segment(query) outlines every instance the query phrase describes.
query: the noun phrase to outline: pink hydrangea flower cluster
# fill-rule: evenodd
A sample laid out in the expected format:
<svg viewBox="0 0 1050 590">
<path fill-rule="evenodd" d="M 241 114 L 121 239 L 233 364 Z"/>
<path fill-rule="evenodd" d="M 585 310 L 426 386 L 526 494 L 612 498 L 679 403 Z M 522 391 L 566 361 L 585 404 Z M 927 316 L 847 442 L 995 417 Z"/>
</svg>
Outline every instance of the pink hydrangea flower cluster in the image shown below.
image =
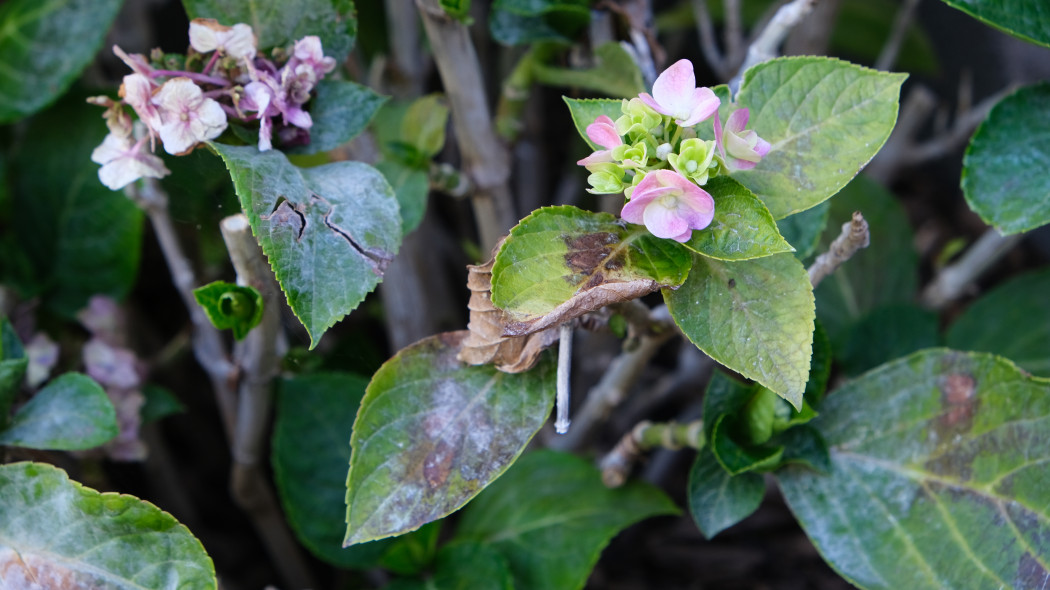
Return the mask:
<svg viewBox="0 0 1050 590">
<path fill-rule="evenodd" d="M 175 70 L 159 68 L 160 55 L 152 61 L 139 54 L 128 54 L 115 45 L 113 50 L 134 72 L 123 78 L 118 101 L 104 96 L 90 98 L 88 102 L 107 107 L 105 117 L 110 133 L 92 155 L 92 160 L 100 164 L 99 179 L 105 185 L 115 191 L 143 177 L 162 178 L 170 172 L 155 152 L 158 140 L 168 154 L 177 155 L 189 153 L 202 143 L 216 138 L 226 130 L 231 121 L 247 124 L 259 123 L 258 147 L 262 152 L 272 148 L 275 136 L 284 145 L 308 144 L 312 119 L 304 107 L 317 83 L 337 66 L 333 58 L 324 56 L 320 39 L 309 35 L 295 43 L 287 60 L 279 67 L 274 61 L 258 55 L 256 39 L 251 27 L 245 24 L 224 26 L 211 19 L 194 19 L 189 27 L 190 52 L 184 69 Z M 137 117 L 135 122 L 124 107 L 130 107 Z"/>
<path fill-rule="evenodd" d="M 655 82 L 651 93 L 641 93 L 638 98 L 622 101 L 622 117 L 615 120 L 606 115 L 599 116 L 586 129 L 587 137 L 601 148 L 577 163 L 589 170 L 589 192 L 600 194 L 624 193 L 628 200 L 621 212 L 622 218 L 631 223 L 644 224 L 654 236 L 685 242 L 691 238 L 692 231 L 706 228 L 714 218 L 714 199 L 702 188 L 711 176 L 753 168 L 772 148 L 753 130 L 746 130 L 750 112 L 745 108 L 732 111 L 723 126 L 718 114 L 721 101 L 710 88 L 697 87 L 692 62 L 680 60 L 661 73 Z M 714 141 L 698 139 L 696 125 L 712 119 Z"/>
</svg>

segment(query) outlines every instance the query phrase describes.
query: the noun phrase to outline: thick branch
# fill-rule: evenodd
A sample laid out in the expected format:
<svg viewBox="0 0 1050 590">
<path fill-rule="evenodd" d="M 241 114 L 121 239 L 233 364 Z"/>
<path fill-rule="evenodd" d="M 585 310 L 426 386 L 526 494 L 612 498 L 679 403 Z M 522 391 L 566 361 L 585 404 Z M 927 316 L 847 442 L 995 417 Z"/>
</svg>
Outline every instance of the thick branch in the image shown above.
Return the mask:
<svg viewBox="0 0 1050 590">
<path fill-rule="evenodd" d="M 812 10 L 816 0 L 795 0 L 779 8 L 774 16 L 752 43 L 748 49 L 746 58 L 729 84 L 734 93 L 738 89 L 744 72 L 752 66 L 777 57 L 780 45 L 791 30 Z"/>
<path fill-rule="evenodd" d="M 857 250 L 868 246 L 870 242 L 870 235 L 868 225 L 859 211 L 854 212 L 850 221 L 843 224 L 841 234 L 832 243 L 827 251 L 819 256 L 813 263 L 808 270 L 811 283 L 814 288 L 828 275 L 844 262 L 851 258 Z"/>
<path fill-rule="evenodd" d="M 986 270 L 1014 247 L 1021 240 L 1022 234 L 1003 236 L 994 229 L 988 229 L 965 253 L 958 261 L 942 268 L 935 278 L 924 290 L 921 297 L 924 304 L 933 309 L 941 309 L 964 294 L 969 286 Z"/>
</svg>

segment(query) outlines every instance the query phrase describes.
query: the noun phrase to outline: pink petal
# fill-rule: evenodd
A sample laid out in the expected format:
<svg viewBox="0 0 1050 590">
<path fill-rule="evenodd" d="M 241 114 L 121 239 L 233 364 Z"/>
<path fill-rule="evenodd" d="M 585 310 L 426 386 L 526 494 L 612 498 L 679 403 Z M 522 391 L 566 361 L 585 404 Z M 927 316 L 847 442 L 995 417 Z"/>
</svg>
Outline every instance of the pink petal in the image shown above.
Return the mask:
<svg viewBox="0 0 1050 590">
<path fill-rule="evenodd" d="M 654 236 L 662 238 L 674 238 L 690 230 L 688 223 L 678 215 L 677 208 L 670 208 L 665 205 L 663 200 L 651 202 L 645 209 L 643 216 L 645 225 Z"/>
<path fill-rule="evenodd" d="M 752 147 L 747 140 L 733 133 L 727 133 L 725 137 L 726 145 L 726 150 L 731 157 L 756 163 L 761 160 L 762 156 L 757 153 Z M 751 130 L 749 133 L 755 133 Z"/>
<path fill-rule="evenodd" d="M 612 148 L 623 144 L 622 140 L 616 130 L 615 125 L 611 118 L 605 115 L 602 115 L 596 118 L 595 122 L 586 127 L 586 132 L 590 140 L 601 147 L 608 148 Z"/>
<path fill-rule="evenodd" d="M 659 75 L 654 84 L 652 93 L 655 100 L 669 112 L 663 113 L 682 118 L 688 115 L 692 109 L 691 101 L 696 85 L 692 62 L 683 58 L 671 66 Z"/>
<path fill-rule="evenodd" d="M 727 119 L 725 127 L 728 132 L 740 134 L 747 125 L 749 118 L 749 109 L 745 108 L 740 108 L 732 113 Z"/>
<path fill-rule="evenodd" d="M 632 199 L 623 206 L 620 214 L 622 219 L 630 223 L 639 224 L 644 224 L 644 212 L 649 201 L 641 201 Z"/>
<path fill-rule="evenodd" d="M 689 227 L 695 230 L 706 228 L 713 221 L 714 207 L 714 202 L 709 193 L 694 185 L 693 189 L 679 196 L 677 203 L 677 215 L 686 222 Z"/>
<path fill-rule="evenodd" d="M 727 164 L 730 169 L 740 171 L 753 169 L 757 164 L 757 162 L 752 162 L 730 156 L 727 159 Z"/>
<path fill-rule="evenodd" d="M 648 93 L 639 93 L 639 99 L 648 106 L 663 115 L 671 115 L 672 113 L 667 109 L 662 106 Z"/>
<path fill-rule="evenodd" d="M 695 89 L 691 98 L 692 109 L 688 118 L 683 120 L 677 120 L 676 123 L 683 127 L 691 127 L 705 120 L 717 112 L 720 105 L 720 100 L 710 88 L 703 87 Z"/>
<path fill-rule="evenodd" d="M 720 120 L 720 116 L 716 113 L 713 119 L 713 124 L 716 146 L 721 156 L 725 158 L 726 154 L 725 152 L 723 128 Z"/>
<path fill-rule="evenodd" d="M 761 157 L 765 157 L 771 149 L 771 144 L 767 141 L 759 137 L 757 142 L 753 150 Z"/>
<path fill-rule="evenodd" d="M 691 238 L 693 229 L 688 229 L 678 236 L 671 238 L 681 243 L 688 242 Z"/>
<path fill-rule="evenodd" d="M 613 162 L 615 161 L 612 155 L 612 150 L 601 150 L 593 153 L 589 156 L 578 161 L 577 164 L 581 166 L 589 166 L 595 164 Z"/>
</svg>

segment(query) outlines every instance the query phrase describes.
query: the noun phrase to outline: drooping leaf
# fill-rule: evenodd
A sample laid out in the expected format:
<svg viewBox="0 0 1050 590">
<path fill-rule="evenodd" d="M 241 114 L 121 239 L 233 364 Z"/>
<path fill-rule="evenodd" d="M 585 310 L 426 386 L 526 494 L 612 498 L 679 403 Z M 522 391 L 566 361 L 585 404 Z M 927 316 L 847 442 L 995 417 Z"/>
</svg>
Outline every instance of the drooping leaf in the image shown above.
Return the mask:
<svg viewBox="0 0 1050 590">
<path fill-rule="evenodd" d="M 692 232 L 692 238 L 684 244 L 692 250 L 709 257 L 724 260 L 744 260 L 792 251 L 792 246 L 781 236 L 776 223 L 766 207 L 752 192 L 728 176 L 718 176 L 709 180 L 703 188 L 711 195 L 715 203 L 714 219 L 706 229 Z"/>
<path fill-rule="evenodd" d="M 646 90 L 641 72 L 636 62 L 618 42 L 607 42 L 597 47 L 594 52 L 595 66 L 587 69 L 573 69 L 557 67 L 544 63 L 539 63 L 534 66 L 534 73 L 536 80 L 544 84 L 586 89 L 615 97 L 631 98 Z M 619 113 L 619 101 L 617 101 L 617 113 Z"/>
<path fill-rule="evenodd" d="M 122 0 L 57 0 L 46 2 L 35 0 L 8 0 L 0 5 L 0 62 L 3 66 L 0 75 L 0 124 L 9 123 L 41 110 L 65 92 L 88 64 L 93 60 L 122 4 Z"/>
<path fill-rule="evenodd" d="M 489 29 L 494 39 L 505 45 L 517 45 L 542 41 L 556 41 L 569 42 L 586 26 L 590 19 L 590 10 L 587 2 L 583 0 L 496 0 L 492 6 L 489 23 Z"/>
<path fill-rule="evenodd" d="M 198 540 L 169 514 L 149 503 L 128 495 L 98 492 L 69 479 L 65 472 L 51 465 L 25 462 L 0 466 L 0 540 L 0 568 L 6 588 L 96 588 L 102 590 L 137 590 L 145 588 L 176 588 L 215 589 L 217 585 L 213 563 Z"/>
<path fill-rule="evenodd" d="M 733 370 L 764 385 L 800 409 L 809 373 L 814 319 L 814 301 L 807 271 L 793 255 L 785 253 L 752 260 L 727 262 L 696 256 L 688 278 L 678 290 L 665 289 L 663 293 L 672 317 L 689 340 L 714 359 Z"/>
<path fill-rule="evenodd" d="M 214 18 L 227 27 L 241 22 L 252 26 L 261 50 L 288 45 L 308 35 L 316 35 L 320 38 L 325 55 L 335 58 L 338 63 L 344 61 L 353 47 L 357 32 L 357 23 L 352 0 L 302 0 L 295 2 L 280 0 L 183 0 L 183 5 L 190 18 Z"/>
<path fill-rule="evenodd" d="M 883 366 L 839 388 L 823 402 L 820 416 L 811 423 L 823 436 L 831 450 L 831 472 L 822 475 L 805 468 L 789 468 L 777 473 L 786 500 L 825 559 L 855 585 L 865 589 L 1038 588 L 1050 581 L 1050 482 L 1046 465 L 1050 455 L 1050 380 L 1029 377 L 1007 360 L 985 354 L 937 349 L 922 351 Z"/>
<path fill-rule="evenodd" d="M 211 144 L 227 164 L 237 193 L 253 231 L 269 261 L 292 309 L 310 334 L 312 349 L 326 330 L 355 308 L 380 281 L 384 270 L 400 246 L 401 230 L 397 202 L 393 191 L 378 170 L 359 162 L 337 162 L 307 169 L 298 169 L 278 150 L 260 152 L 253 146 L 241 147 Z"/>
<path fill-rule="evenodd" d="M 815 253 L 821 236 L 828 224 L 830 208 L 830 201 L 826 201 L 818 205 L 799 213 L 778 220 L 777 224 L 781 234 L 795 249 L 795 256 L 802 261 L 806 260 Z"/>
<path fill-rule="evenodd" d="M 33 119 L 26 130 L 25 139 L 15 157 L 11 169 L 13 180 L 12 203 L 18 215 L 12 229 L 18 244 L 29 261 L 32 277 L 25 296 L 42 295 L 48 308 L 70 319 L 84 306 L 92 295 L 103 294 L 119 299 L 129 292 L 136 279 L 140 257 L 143 216 L 141 210 L 122 193 L 109 190 L 98 179 L 99 166 L 90 160 L 92 150 L 102 142 L 107 130 L 100 118 L 100 108 L 86 104 L 81 97 L 71 97 Z"/>
<path fill-rule="evenodd" d="M 884 363 L 924 348 L 933 347 L 939 345 L 939 319 L 936 313 L 913 304 L 892 304 L 877 308 L 866 314 L 850 328 L 844 346 L 837 351 L 843 373 L 848 376 L 857 375 Z"/>
<path fill-rule="evenodd" d="M 909 302 L 914 299 L 918 282 L 918 257 L 914 249 L 912 233 L 906 212 L 893 195 L 866 177 L 858 177 L 831 201 L 831 214 L 818 251 L 823 252 L 841 232 L 841 225 L 850 219 L 854 210 L 862 213 L 869 226 L 871 246 L 860 250 L 821 283 L 815 291 L 818 316 L 835 350 L 842 350 L 851 327 L 870 311 L 888 304 Z"/>
<path fill-rule="evenodd" d="M 733 477 L 723 469 L 709 449 L 704 449 L 698 454 L 690 472 L 687 491 L 690 511 L 702 534 L 709 539 L 752 514 L 758 507 L 765 493 L 765 482 L 762 475 L 754 473 L 743 473 Z"/>
<path fill-rule="evenodd" d="M 255 287 L 238 285 L 222 281 L 216 281 L 195 289 L 193 293 L 196 301 L 204 310 L 211 323 L 219 330 L 231 329 L 235 340 L 242 340 L 252 328 L 258 325 L 262 318 L 264 309 L 264 299 Z"/>
<path fill-rule="evenodd" d="M 324 561 L 343 568 L 373 567 L 384 551 L 389 550 L 390 542 L 376 542 L 343 549 L 345 504 L 344 500 L 346 491 L 344 471 L 350 459 L 349 435 L 367 383 L 365 379 L 347 373 L 317 373 L 281 380 L 278 390 L 271 458 L 278 492 L 290 525 L 303 545 Z"/>
<path fill-rule="evenodd" d="M 896 122 L 900 87 L 907 75 L 879 72 L 827 57 L 784 57 L 761 63 L 746 72 L 737 99 L 738 106 L 750 109 L 749 127 L 773 146 L 754 169 L 734 173 L 734 177 L 762 199 L 776 220 L 810 208 L 835 194 L 852 179 L 883 145 Z"/>
<path fill-rule="evenodd" d="M 1027 41 L 1050 47 L 1050 20 L 1046 12 L 1046 5 L 1040 0 L 942 0 L 947 4 L 964 12 L 983 22 L 1009 34 Z"/>
<path fill-rule="evenodd" d="M 114 406 L 100 385 L 85 375 L 77 373 L 67 373 L 54 379 L 38 392 L 23 406 L 17 410 L 7 428 L 0 432 L 0 445 L 5 445 L 52 450 L 82 450 L 96 447 L 116 437 L 119 432 Z"/>
<path fill-rule="evenodd" d="M 345 80 L 326 79 L 320 81 L 316 88 L 316 96 L 308 103 L 313 124 L 310 130 L 310 143 L 290 149 L 287 153 L 300 154 L 311 154 L 331 150 L 346 143 L 363 131 L 387 98 L 376 93 L 367 87 Z"/>
<path fill-rule="evenodd" d="M 953 349 L 991 352 L 1008 358 L 1029 372 L 1045 377 L 1050 377 L 1050 319 L 1046 312 L 1046 294 L 1050 292 L 1050 270 L 1045 269 L 1016 277 L 1004 283 L 981 297 L 963 312 L 950 327 L 946 335 L 946 344 Z"/>
<path fill-rule="evenodd" d="M 416 229 L 422 221 L 426 210 L 427 200 L 429 193 L 429 180 L 426 172 L 403 164 L 395 160 L 382 160 L 375 165 L 376 169 L 380 171 L 394 191 L 399 207 L 402 223 L 402 230 L 406 234 Z"/>
<path fill-rule="evenodd" d="M 399 352 L 372 377 L 354 425 L 350 444 L 353 449 L 347 481 L 347 533 L 343 544 L 353 544 L 408 532 L 457 510 L 500 475 L 514 462 L 549 414 L 552 405 L 554 372 L 550 362 L 542 362 L 530 372 L 512 375 L 500 372 L 491 366 L 468 366 L 455 359 L 466 331 L 429 337 Z"/>
<path fill-rule="evenodd" d="M 631 482 L 620 488 L 610 489 L 603 486 L 598 470 L 588 462 L 575 456 L 551 451 L 538 451 L 527 455 L 464 510 L 456 538 L 480 542 L 499 551 L 509 562 L 516 590 L 577 590 L 583 587 L 601 551 L 613 536 L 628 525 L 651 516 L 678 513 L 677 509 L 661 491 L 643 482 Z"/>
<path fill-rule="evenodd" d="M 662 287 L 681 285 L 689 271 L 691 254 L 685 247 L 674 241 L 654 237 L 644 226 L 629 224 L 609 214 L 588 212 L 571 206 L 542 207 L 514 227 L 496 256 L 492 272 L 492 301 L 522 327 L 508 329 L 508 333 L 525 334 L 558 324 L 611 303 L 635 298 L 655 291 Z"/>
<path fill-rule="evenodd" d="M 1033 172 L 1050 168 L 1050 119 L 1036 114 L 1050 112 L 1050 83 L 1043 83 L 1021 88 L 998 102 L 974 134 L 964 157 L 962 179 L 963 193 L 969 205 L 986 222 L 1005 234 L 1015 234 L 1047 224 L 1050 220 L 1050 210 L 1045 205 L 1050 197 L 1050 178 L 1043 174 Z M 1047 25 L 1047 33 L 1050 40 L 1050 25 Z M 1050 22 L 1050 15 L 1045 19 Z"/>
</svg>

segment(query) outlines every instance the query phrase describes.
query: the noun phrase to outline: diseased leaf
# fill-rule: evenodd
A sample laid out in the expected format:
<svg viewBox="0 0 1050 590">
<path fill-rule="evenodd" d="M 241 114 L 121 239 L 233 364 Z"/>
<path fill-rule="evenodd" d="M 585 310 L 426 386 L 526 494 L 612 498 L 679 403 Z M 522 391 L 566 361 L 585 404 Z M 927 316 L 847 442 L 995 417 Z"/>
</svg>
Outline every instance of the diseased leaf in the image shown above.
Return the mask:
<svg viewBox="0 0 1050 590">
<path fill-rule="evenodd" d="M 467 331 L 431 336 L 399 352 L 372 377 L 354 425 L 350 444 L 353 449 L 347 481 L 347 533 L 343 543 L 348 545 L 404 533 L 456 511 L 509 468 L 549 415 L 553 401 L 554 373 L 552 364 L 542 362 L 530 372 L 514 375 L 503 373 L 490 366 L 468 366 L 455 359 Z"/>
<path fill-rule="evenodd" d="M 745 260 L 792 251 L 792 246 L 781 236 L 776 223 L 763 203 L 749 190 L 728 176 L 718 176 L 711 179 L 703 188 L 713 197 L 715 204 L 714 218 L 711 224 L 703 230 L 693 231 L 691 239 L 685 243 L 686 247 L 705 256 L 722 260 Z"/>
<path fill-rule="evenodd" d="M 987 24 L 1016 37 L 1045 46 L 1050 47 L 1050 17 L 1042 0 L 942 0 L 947 4 L 962 11 Z"/>
<path fill-rule="evenodd" d="M 237 285 L 223 281 L 216 281 L 193 290 L 195 300 L 204 310 L 211 323 L 219 330 L 231 329 L 235 340 L 242 340 L 252 328 L 258 325 L 262 318 L 264 309 L 264 301 L 262 295 L 254 287 Z"/>
<path fill-rule="evenodd" d="M 323 79 L 316 85 L 316 95 L 308 104 L 313 123 L 310 129 L 310 143 L 292 148 L 286 151 L 293 154 L 311 154 L 331 150 L 348 142 L 363 131 L 387 98 L 376 93 L 369 88 L 349 81 L 332 79 Z"/>
<path fill-rule="evenodd" d="M 779 219 L 810 208 L 829 198 L 845 186 L 878 151 L 888 137 L 896 122 L 900 87 L 907 75 L 879 72 L 827 57 L 786 57 L 768 61 L 755 66 L 745 73 L 737 99 L 737 106 L 750 108 L 749 127 L 773 146 L 754 169 L 735 172 L 733 177 L 763 200 L 775 219 Z"/>
<path fill-rule="evenodd" d="M 41 110 L 64 93 L 87 65 L 93 60 L 122 4 L 122 0 L 56 0 L 45 2 L 38 0 L 8 0 L 0 4 L 0 120 L 0 124 L 9 123 Z"/>
<path fill-rule="evenodd" d="M 307 169 L 298 169 L 278 150 L 260 152 L 253 146 L 241 147 L 211 144 L 223 159 L 233 178 L 234 186 L 253 231 L 269 261 L 293 311 L 307 329 L 313 348 L 326 330 L 355 308 L 380 281 L 385 268 L 400 246 L 401 236 L 400 218 L 394 192 L 376 169 L 359 162 L 337 162 Z"/>
<path fill-rule="evenodd" d="M 224 25 L 231 26 L 238 23 L 251 25 L 261 50 L 288 45 L 308 35 L 316 35 L 320 37 L 325 55 L 335 58 L 338 63 L 344 61 L 353 47 L 357 31 L 357 23 L 352 0 L 300 0 L 296 2 L 276 0 L 182 0 L 183 5 L 190 18 L 214 18 Z"/>
<path fill-rule="evenodd" d="M 350 459 L 350 449 L 347 441 L 368 380 L 346 373 L 318 373 L 282 380 L 278 386 L 276 412 L 271 457 L 278 492 L 289 523 L 303 545 L 322 560 L 342 568 L 374 567 L 383 552 L 390 548 L 390 543 L 384 541 L 347 548 L 342 547 L 346 491 L 344 470 Z"/>
<path fill-rule="evenodd" d="M 946 345 L 955 349 L 991 352 L 1008 358 L 1024 369 L 1039 376 L 1050 377 L 1050 317 L 1047 313 L 1047 295 L 1050 291 L 1050 270 L 1044 269 L 1012 278 L 980 297 L 961 314 L 950 327 L 946 335 Z"/>
<path fill-rule="evenodd" d="M 97 447 L 116 437 L 119 432 L 114 406 L 100 385 L 85 375 L 77 373 L 67 373 L 52 380 L 15 413 L 8 427 L 0 433 L 0 445 L 6 445 L 51 450 L 82 450 Z"/>
<path fill-rule="evenodd" d="M 1021 88 L 998 102 L 974 134 L 963 159 L 962 188 L 968 204 L 986 222 L 1008 236 L 1050 223 L 1050 208 L 1045 206 L 1050 198 L 1050 176 L 1032 171 L 1046 170 L 1050 165 L 1050 118 L 1038 115 L 1050 112 L 1050 83 L 1045 82 Z M 1050 41 L 1050 25 L 1045 26 Z M 1044 19 L 1050 24 L 1050 11 Z"/>
<path fill-rule="evenodd" d="M 643 226 L 629 224 L 607 213 L 592 213 L 568 206 L 540 208 L 513 228 L 496 256 L 492 272 L 492 303 L 504 310 L 517 325 L 508 325 L 507 334 L 521 335 L 542 330 L 612 303 L 640 297 L 664 287 L 681 285 L 689 271 L 690 254 L 684 246 L 672 240 L 656 238 Z"/>
<path fill-rule="evenodd" d="M 824 558 L 853 584 L 865 589 L 931 589 L 1038 588 L 1050 583 L 1050 470 L 1050 380 L 1027 376 L 1009 361 L 987 354 L 934 349 L 922 351 L 880 367 L 846 384 L 826 398 L 813 425 L 822 435 L 831 449 L 831 470 L 827 475 L 794 466 L 777 473 L 785 499 Z"/>
<path fill-rule="evenodd" d="M 724 470 L 709 450 L 703 449 L 698 454 L 690 472 L 687 491 L 690 512 L 705 538 L 710 539 L 722 531 L 736 524 L 754 512 L 760 504 L 765 492 L 765 482 L 762 475 L 754 473 L 743 473 L 734 477 Z"/>
<path fill-rule="evenodd" d="M 213 563 L 198 540 L 169 514 L 149 503 L 128 495 L 97 492 L 69 479 L 65 472 L 51 465 L 24 462 L 0 466 L 0 543 L 0 564 L 5 588 L 88 588 L 104 590 L 137 590 L 145 588 L 191 588 L 203 590 L 215 589 L 217 585 Z"/>
<path fill-rule="evenodd" d="M 712 358 L 733 370 L 766 386 L 800 409 L 809 373 L 814 321 L 814 301 L 807 271 L 793 255 L 784 253 L 752 260 L 727 262 L 696 256 L 688 278 L 679 289 L 662 291 L 670 313 L 687 338 Z"/>
<path fill-rule="evenodd" d="M 516 590 L 577 590 L 583 587 L 602 549 L 617 532 L 633 523 L 651 516 L 679 513 L 677 509 L 661 491 L 651 485 L 636 481 L 615 489 L 606 488 L 596 467 L 577 456 L 549 451 L 537 451 L 522 457 L 511 470 L 477 498 L 464 510 L 456 538 L 479 542 L 500 552 L 509 562 Z"/>
</svg>

